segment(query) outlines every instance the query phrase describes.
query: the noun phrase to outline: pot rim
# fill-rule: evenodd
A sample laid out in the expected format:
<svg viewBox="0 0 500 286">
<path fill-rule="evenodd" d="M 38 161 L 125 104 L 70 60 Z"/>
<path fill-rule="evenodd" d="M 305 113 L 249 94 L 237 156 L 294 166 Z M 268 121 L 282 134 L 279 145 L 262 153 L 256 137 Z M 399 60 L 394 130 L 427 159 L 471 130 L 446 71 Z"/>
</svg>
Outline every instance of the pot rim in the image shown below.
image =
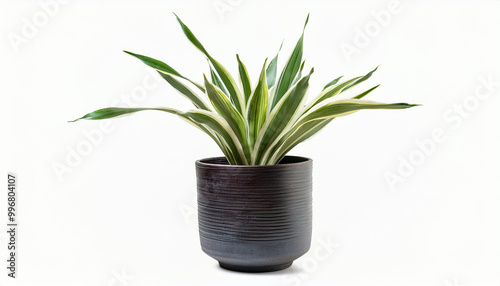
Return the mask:
<svg viewBox="0 0 500 286">
<path fill-rule="evenodd" d="M 227 158 L 223 156 L 215 157 L 210 157 L 202 159 L 197 160 L 196 163 L 197 166 L 209 167 L 213 167 L 242 168 L 270 168 L 295 166 L 305 164 L 311 164 L 313 160 L 307 157 L 287 155 L 287 156 L 283 157 L 294 160 L 298 160 L 295 162 L 283 163 L 282 165 L 281 163 L 270 165 L 231 165 L 227 162 Z M 225 159 L 226 163 L 216 163 L 212 161 L 220 161 Z"/>
</svg>

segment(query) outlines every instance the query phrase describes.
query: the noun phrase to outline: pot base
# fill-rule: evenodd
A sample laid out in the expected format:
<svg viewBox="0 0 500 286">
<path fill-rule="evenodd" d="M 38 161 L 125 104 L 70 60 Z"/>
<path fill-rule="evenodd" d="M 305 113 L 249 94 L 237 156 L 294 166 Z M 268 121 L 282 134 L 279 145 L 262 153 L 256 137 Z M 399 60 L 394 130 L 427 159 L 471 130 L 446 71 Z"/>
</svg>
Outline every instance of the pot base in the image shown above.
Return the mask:
<svg viewBox="0 0 500 286">
<path fill-rule="evenodd" d="M 291 262 L 283 264 L 276 265 L 260 266 L 249 266 L 235 265 L 219 262 L 220 267 L 221 267 L 228 270 L 242 272 L 269 272 L 282 270 L 287 268 L 291 266 L 293 262 Z"/>
</svg>

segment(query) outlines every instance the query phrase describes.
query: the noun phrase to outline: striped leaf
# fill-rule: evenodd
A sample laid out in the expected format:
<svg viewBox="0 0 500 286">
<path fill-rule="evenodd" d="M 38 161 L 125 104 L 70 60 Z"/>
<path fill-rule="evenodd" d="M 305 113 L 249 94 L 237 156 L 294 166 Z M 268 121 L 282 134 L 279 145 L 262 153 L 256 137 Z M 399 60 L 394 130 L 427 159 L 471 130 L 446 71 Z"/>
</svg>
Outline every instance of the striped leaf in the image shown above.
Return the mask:
<svg viewBox="0 0 500 286">
<path fill-rule="evenodd" d="M 347 86 L 359 79 L 361 77 L 357 77 L 343 82 L 338 84 L 339 85 L 333 85 L 324 90 L 312 101 L 308 104 L 303 113 L 305 113 L 312 109 L 314 107 L 318 105 L 325 100 L 330 98 L 340 93 Z"/>
<path fill-rule="evenodd" d="M 273 109 L 267 118 L 257 137 L 252 158 L 252 164 L 260 164 L 265 152 L 283 131 L 288 124 L 293 124 L 292 119 L 298 114 L 307 90 L 309 83 L 309 79 L 314 70 L 312 69 L 310 73 L 302 79 L 286 93 Z"/>
<path fill-rule="evenodd" d="M 266 70 L 266 79 L 268 87 L 268 89 L 270 89 L 275 85 L 277 74 L 277 66 L 279 51 L 280 53 L 283 43 L 284 42 L 282 42 L 279 49 L 277 54 L 276 55 L 271 61 L 268 66 Z"/>
<path fill-rule="evenodd" d="M 312 108 L 316 106 L 323 101 L 332 97 L 353 87 L 360 83 L 365 81 L 379 68 L 377 67 L 365 75 L 348 80 L 336 85 L 336 83 L 341 77 L 334 80 L 325 86 L 325 88 L 316 99 L 309 104 L 305 111 L 306 112 Z M 335 82 L 332 84 L 330 83 Z"/>
<path fill-rule="evenodd" d="M 289 131 L 286 135 L 281 138 L 279 143 L 275 145 L 270 153 L 272 157 L 265 162 L 266 165 L 276 164 L 291 150 L 297 145 L 308 139 L 314 135 L 331 122 L 334 118 L 330 118 L 326 119 L 309 121 Z"/>
<path fill-rule="evenodd" d="M 265 164 L 276 164 L 291 150 L 297 145 L 308 139 L 321 130 L 335 118 L 328 118 L 326 119 L 314 120 L 307 122 L 303 124 L 296 124 L 287 134 L 283 136 L 280 140 L 273 148 L 271 152 L 272 156 Z M 379 86 L 378 85 L 366 91 L 361 93 L 352 99 L 361 99 Z M 335 80 L 339 81 L 340 77 Z M 335 84 L 336 82 L 332 83 Z"/>
<path fill-rule="evenodd" d="M 377 70 L 379 66 L 377 66 L 377 67 L 362 77 L 357 80 L 357 81 L 346 87 L 345 88 L 344 90 L 347 90 L 351 88 L 352 87 L 356 86 L 356 85 L 365 81 L 371 77 L 373 73 Z"/>
<path fill-rule="evenodd" d="M 207 93 L 208 98 L 219 115 L 221 115 L 229 124 L 234 131 L 241 136 L 241 139 L 243 139 L 246 132 L 245 129 L 245 122 L 243 117 L 235 107 L 231 104 L 229 100 L 223 93 L 223 92 L 211 83 L 205 78 L 205 86 Z"/>
<path fill-rule="evenodd" d="M 250 146 L 253 146 L 255 142 L 255 138 L 265 121 L 266 117 L 268 101 L 268 89 L 266 79 L 266 60 L 263 66 L 259 79 L 259 81 L 250 99 L 247 111 L 247 120 L 249 128 L 249 142 Z"/>
<path fill-rule="evenodd" d="M 215 72 L 213 69 L 213 68 L 209 61 L 209 66 L 211 78 L 212 83 L 219 88 L 222 92 L 228 96 L 230 96 L 229 95 L 224 85 L 217 74 Z"/>
<path fill-rule="evenodd" d="M 111 118 L 141 111 L 146 110 L 154 110 L 166 112 L 173 114 L 178 114 L 182 112 L 172 108 L 159 107 L 153 108 L 138 108 L 116 107 L 109 107 L 94 111 L 83 116 L 77 119 L 68 122 L 74 122 L 85 119 L 86 120 L 98 120 Z"/>
<path fill-rule="evenodd" d="M 238 140 L 242 144 L 246 158 L 250 158 L 251 152 L 247 137 L 246 125 L 245 120 L 238 110 L 232 105 L 228 98 L 224 95 L 222 91 L 216 87 L 205 78 L 205 86 L 207 93 L 208 98 L 219 115 L 222 116 L 237 136 Z"/>
<path fill-rule="evenodd" d="M 251 89 L 251 85 L 250 80 L 246 66 L 243 63 L 240 59 L 239 55 L 236 55 L 237 57 L 238 64 L 239 76 L 243 90 L 245 103 L 248 103 L 252 90 Z"/>
<path fill-rule="evenodd" d="M 370 101 L 363 100 L 359 99 L 347 99 L 345 100 L 340 100 L 332 102 L 320 107 L 313 111 L 308 114 L 304 115 L 300 122 L 304 123 L 313 120 L 323 119 L 344 116 L 355 112 L 360 110 L 367 109 L 404 109 L 412 107 L 417 105 L 413 104 L 403 103 L 393 103 L 389 104 Z"/>
<path fill-rule="evenodd" d="M 381 85 L 377 85 L 373 87 L 351 98 L 354 99 L 361 99 L 367 95 L 380 86 Z"/>
<path fill-rule="evenodd" d="M 326 84 L 324 88 L 322 89 L 324 90 L 329 87 L 333 85 L 337 84 L 337 82 L 344 76 L 341 76 L 337 78 Z"/>
<path fill-rule="evenodd" d="M 135 57 L 140 60 L 147 65 L 155 69 L 159 72 L 170 75 L 174 76 L 179 77 L 188 81 L 197 87 L 203 92 L 205 92 L 203 86 L 185 77 L 179 73 L 174 69 L 167 64 L 158 60 L 145 56 L 126 51 L 123 51 L 126 53 Z"/>
<path fill-rule="evenodd" d="M 206 104 L 204 100 L 202 99 L 194 92 L 182 83 L 171 76 L 167 74 L 160 72 L 158 72 L 162 78 L 164 78 L 170 85 L 187 98 L 198 108 L 206 110 L 210 110 L 210 107 Z"/>
<path fill-rule="evenodd" d="M 302 78 L 302 72 L 305 64 L 305 60 L 304 60 L 301 65 L 298 73 L 294 80 L 293 79 L 292 85 L 293 85 L 297 82 Z"/>
<path fill-rule="evenodd" d="M 185 112 L 170 108 L 163 107 L 149 108 L 136 108 L 114 107 L 109 108 L 103 108 L 87 114 L 82 117 L 69 122 L 74 122 L 82 119 L 89 120 L 95 120 L 106 119 L 142 111 L 149 110 L 161 111 L 177 115 L 201 129 L 211 137 L 221 148 L 224 153 L 231 155 L 227 158 L 234 157 L 234 164 L 249 164 L 244 155 L 242 148 L 236 135 L 226 121 L 219 115 L 209 111 L 201 110 L 196 110 Z M 224 146 L 219 145 L 220 144 L 224 144 Z"/>
<path fill-rule="evenodd" d="M 229 94 L 233 103 L 238 111 L 243 114 L 245 107 L 245 102 L 236 83 L 225 67 L 224 67 L 210 55 L 204 47 L 200 42 L 194 35 L 190 29 L 184 24 L 178 16 L 174 13 L 184 33 L 188 40 L 206 56 L 212 64 L 215 70 L 223 83 Z"/>
<path fill-rule="evenodd" d="M 271 111 L 281 99 L 289 90 L 292 85 L 293 81 L 299 70 L 302 61 L 303 51 L 303 46 L 304 32 L 307 25 L 309 19 L 309 15 L 308 15 L 305 22 L 302 34 L 297 43 L 290 57 L 284 67 L 279 79 L 277 83 L 276 91 L 273 97 L 271 105 Z"/>
<path fill-rule="evenodd" d="M 380 86 L 379 84 L 348 99 L 333 101 L 328 100 L 369 79 L 378 67 L 363 76 L 340 82 L 342 76 L 330 81 L 316 97 L 305 106 L 304 102 L 313 68 L 307 76 L 302 77 L 305 62 L 302 58 L 304 33 L 310 15 L 308 15 L 300 38 L 277 79 L 277 64 L 282 45 L 276 55 L 268 65 L 266 60 L 261 70 L 257 84 L 253 91 L 247 69 L 237 54 L 238 72 L 241 87 L 236 84 L 234 79 L 222 65 L 212 57 L 192 32 L 176 15 L 177 20 L 188 40 L 208 58 L 211 83 L 204 75 L 204 86 L 190 80 L 165 63 L 143 55 L 126 52 L 153 68 L 176 90 L 191 101 L 197 109 L 184 112 L 175 109 L 163 107 L 138 108 L 115 107 L 100 109 L 89 113 L 78 119 L 95 120 L 111 118 L 146 110 L 155 110 L 174 114 L 200 129 L 214 140 L 226 157 L 229 163 L 235 165 L 256 165 L 277 164 L 289 151 L 321 130 L 335 118 L 366 109 L 402 109 L 415 106 L 415 104 L 401 103 L 383 103 L 361 100 L 367 95 Z M 207 95 L 209 103 L 188 87 L 184 80 L 194 85 Z"/>
<path fill-rule="evenodd" d="M 248 165 L 249 163 L 245 156 L 242 145 L 242 143 L 231 127 L 225 119 L 219 115 L 215 113 L 202 110 L 196 111 L 189 111 L 184 114 L 198 123 L 203 124 L 212 129 L 220 135 L 228 145 L 228 148 L 232 150 L 235 157 L 236 164 L 241 165 Z"/>
<path fill-rule="evenodd" d="M 208 135 L 214 141 L 215 141 L 218 146 L 219 147 L 230 164 L 238 164 L 238 161 L 236 160 L 237 156 L 235 156 L 233 152 L 236 149 L 231 149 L 228 145 L 228 144 L 222 137 L 219 133 L 216 132 L 212 129 L 201 123 L 196 122 L 195 120 L 187 116 L 179 116 L 183 119 L 194 126 L 198 128 Z"/>
<path fill-rule="evenodd" d="M 349 100 L 340 100 L 329 104 L 306 116 L 294 125 L 290 130 L 273 148 L 272 156 L 265 164 L 275 164 L 279 162 L 285 154 L 297 145 L 308 139 L 327 125 L 336 117 L 344 116 L 364 109 L 403 109 L 415 106 L 414 104 L 400 103 L 388 104 L 356 99 Z M 374 87 L 355 97 L 362 97 L 364 96 L 376 88 Z"/>
</svg>

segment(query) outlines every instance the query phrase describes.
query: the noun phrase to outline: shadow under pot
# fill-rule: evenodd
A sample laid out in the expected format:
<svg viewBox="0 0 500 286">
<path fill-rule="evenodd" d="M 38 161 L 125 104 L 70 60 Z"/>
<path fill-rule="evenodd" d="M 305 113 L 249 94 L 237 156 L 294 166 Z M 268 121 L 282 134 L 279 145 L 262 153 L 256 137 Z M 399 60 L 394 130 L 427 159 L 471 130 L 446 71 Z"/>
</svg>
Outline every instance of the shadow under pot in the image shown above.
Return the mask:
<svg viewBox="0 0 500 286">
<path fill-rule="evenodd" d="M 280 270 L 289 267 L 293 261 L 307 252 L 310 248 L 312 225 L 312 159 L 292 156 L 286 156 L 279 164 L 262 166 L 252 165 L 229 165 L 225 157 L 208 158 L 196 162 L 199 233 L 202 251 L 218 261 L 221 267 L 231 270 L 246 272 L 263 272 Z"/>
</svg>

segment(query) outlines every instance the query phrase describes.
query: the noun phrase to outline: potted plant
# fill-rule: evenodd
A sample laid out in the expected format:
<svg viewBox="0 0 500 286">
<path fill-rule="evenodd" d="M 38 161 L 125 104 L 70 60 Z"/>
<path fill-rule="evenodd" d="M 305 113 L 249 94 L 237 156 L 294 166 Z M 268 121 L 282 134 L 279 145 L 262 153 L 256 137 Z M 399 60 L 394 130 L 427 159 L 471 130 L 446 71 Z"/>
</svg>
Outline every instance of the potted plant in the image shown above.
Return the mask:
<svg viewBox="0 0 500 286">
<path fill-rule="evenodd" d="M 376 89 L 378 85 L 347 99 L 331 100 L 336 96 L 367 80 L 377 68 L 364 75 L 343 81 L 339 77 L 326 84 L 320 94 L 307 103 L 305 97 L 313 70 L 302 77 L 304 62 L 302 58 L 304 31 L 308 21 L 307 17 L 302 34 L 278 78 L 277 73 L 278 54 L 268 64 L 265 60 L 256 84 L 252 86 L 246 67 L 237 55 L 239 86 L 223 65 L 213 58 L 192 32 L 176 15 L 177 20 L 188 40 L 208 58 L 211 79 L 204 76 L 204 83 L 200 84 L 189 79 L 164 62 L 142 55 L 126 52 L 153 68 L 175 89 L 194 104 L 195 109 L 187 111 L 164 107 L 134 108 L 113 107 L 96 110 L 78 119 L 96 120 L 109 118 L 145 110 L 154 110 L 175 114 L 201 130 L 211 137 L 220 148 L 224 156 L 196 161 L 199 230 L 201 245 L 204 252 L 219 261 L 220 266 L 231 270 L 255 272 L 280 270 L 290 266 L 293 261 L 308 251 L 311 239 L 312 211 L 311 197 L 312 191 L 312 159 L 286 155 L 290 150 L 322 129 L 336 117 L 347 115 L 363 109 L 405 109 L 416 105 L 404 103 L 381 103 L 363 100 L 366 95 Z M 206 95 L 208 101 L 202 97 L 200 93 Z"/>
</svg>

